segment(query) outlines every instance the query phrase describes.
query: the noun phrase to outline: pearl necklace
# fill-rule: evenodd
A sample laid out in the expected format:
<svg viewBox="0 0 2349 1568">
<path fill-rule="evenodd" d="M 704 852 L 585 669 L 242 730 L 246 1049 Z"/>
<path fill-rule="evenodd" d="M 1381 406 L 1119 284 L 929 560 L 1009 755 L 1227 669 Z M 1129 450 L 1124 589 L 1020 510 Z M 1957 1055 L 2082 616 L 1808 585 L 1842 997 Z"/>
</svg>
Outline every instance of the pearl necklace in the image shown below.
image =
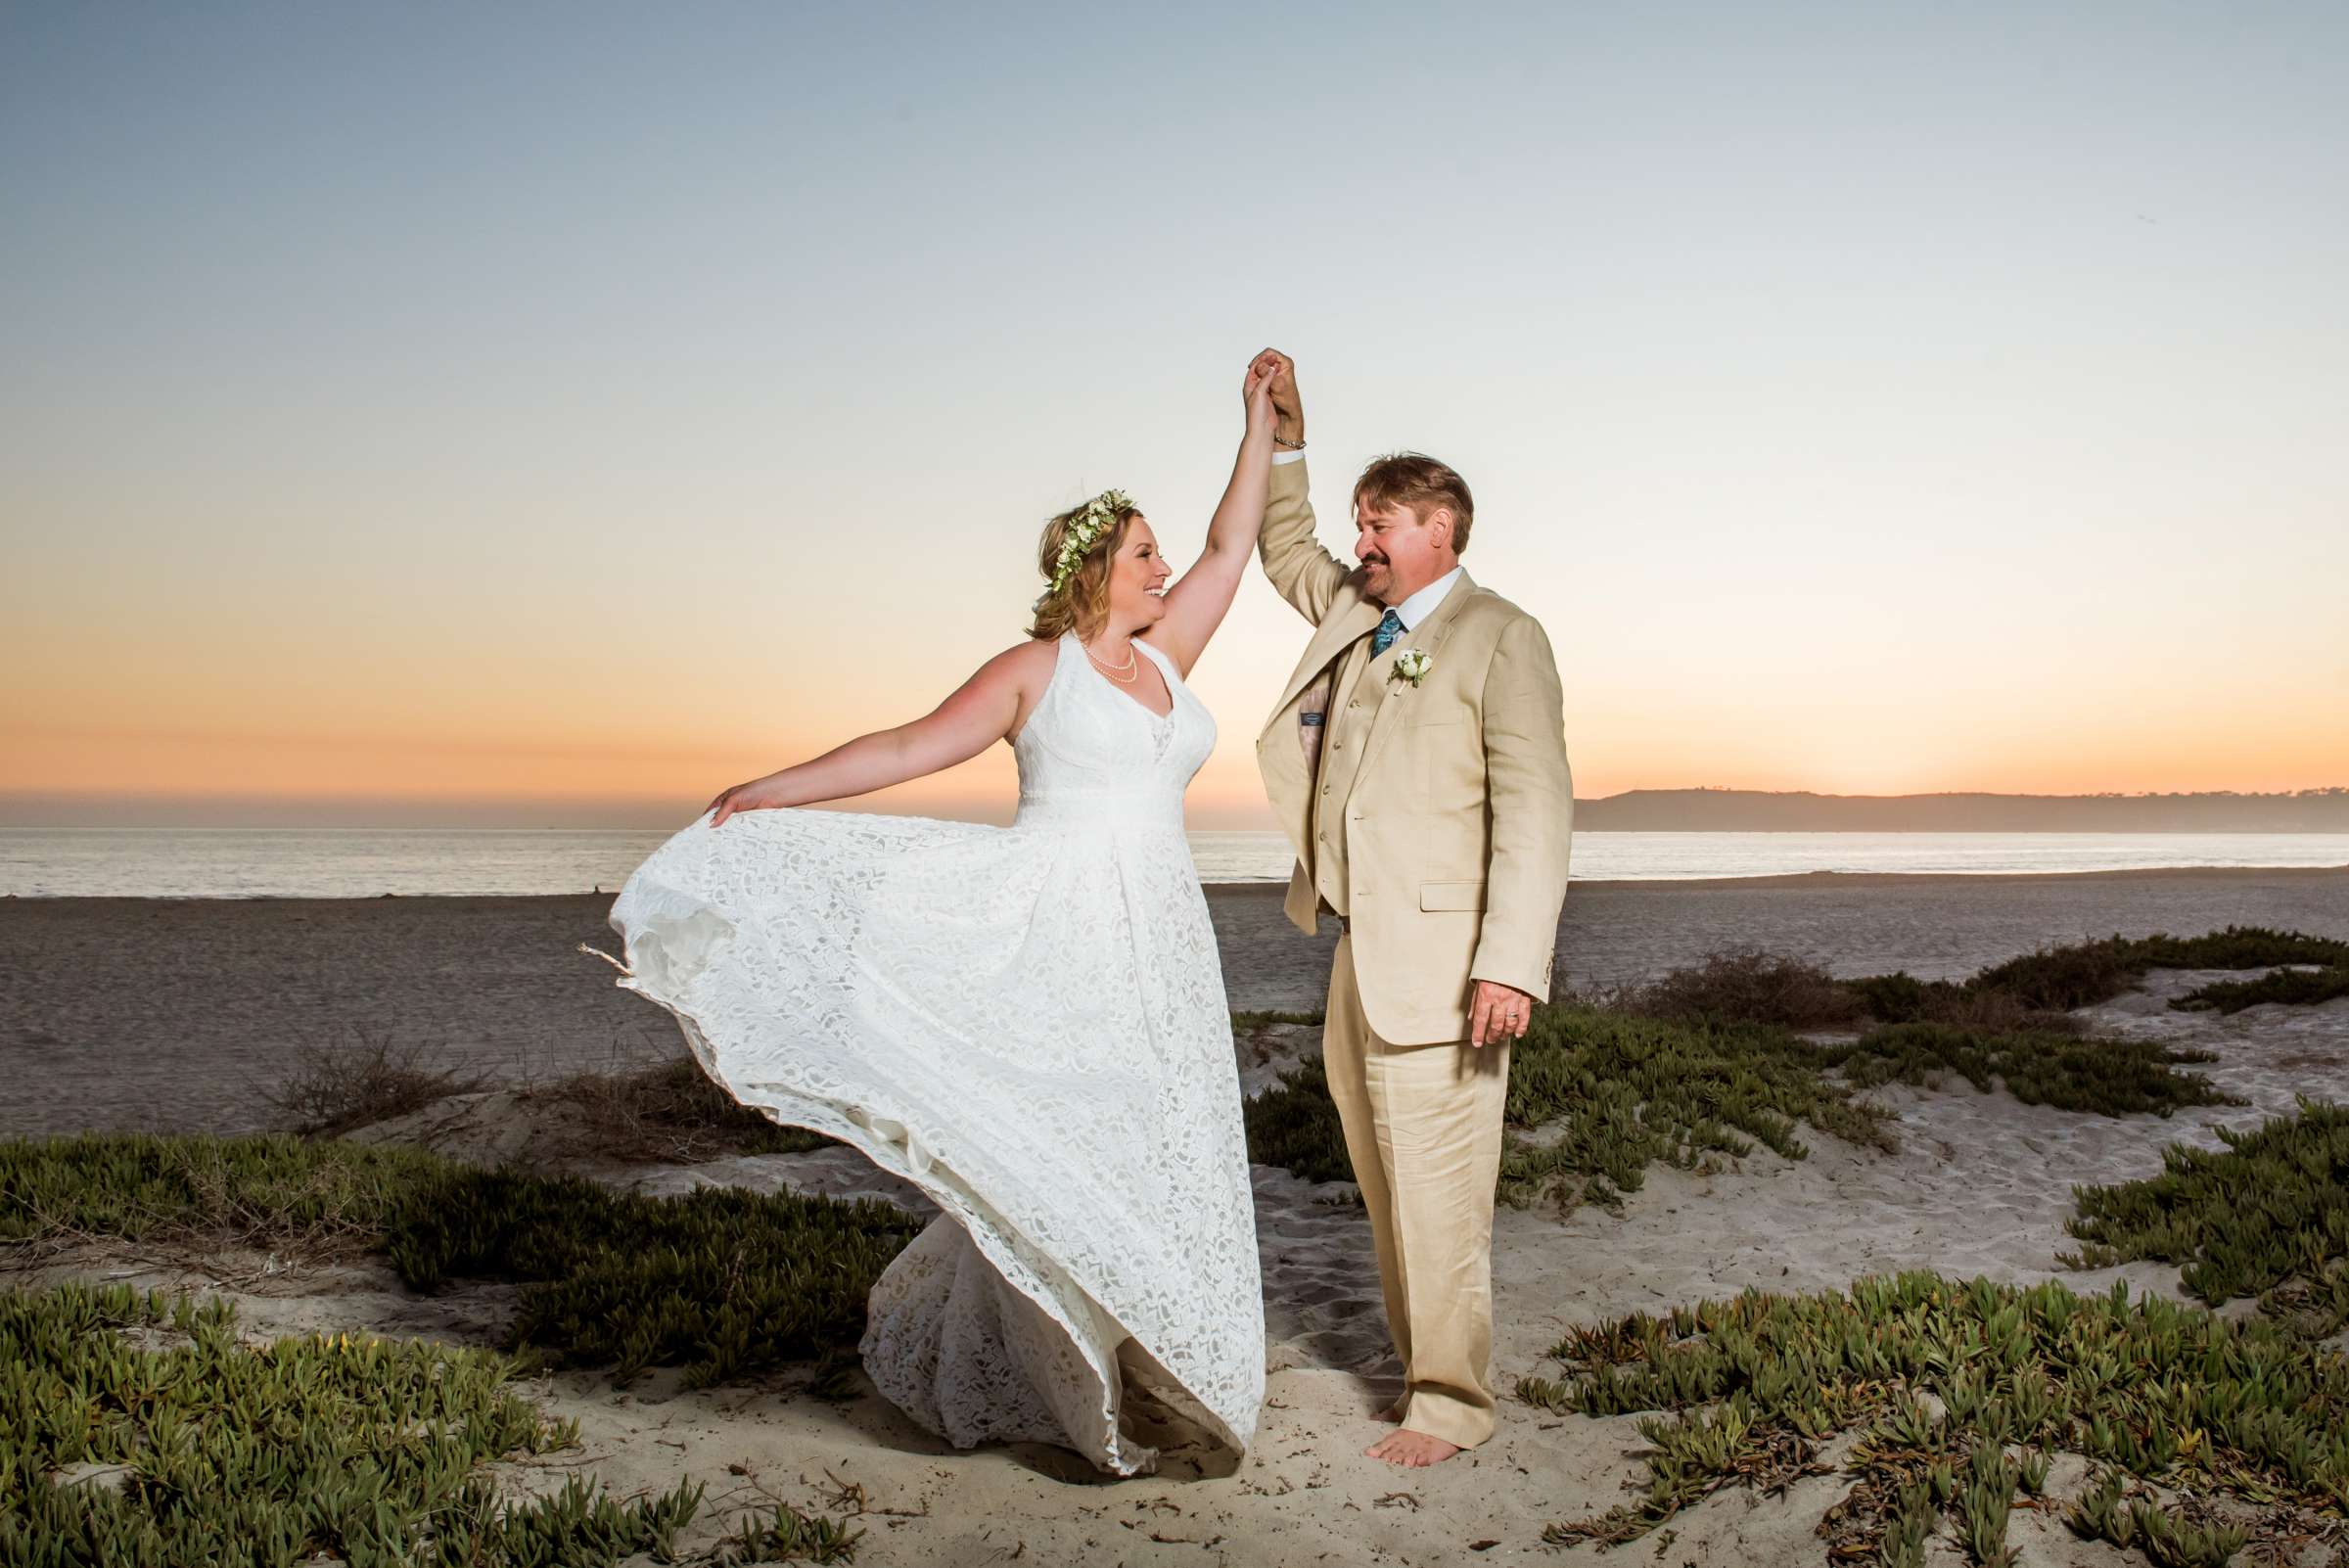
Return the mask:
<svg viewBox="0 0 2349 1568">
<path fill-rule="evenodd" d="M 1088 647 L 1081 643 L 1088 658 L 1112 679 L 1121 684 L 1133 684 L 1138 678 L 1138 652 L 1129 639 L 1128 648 L 1128 659 L 1124 665 L 1111 665 L 1102 660 Z"/>
</svg>

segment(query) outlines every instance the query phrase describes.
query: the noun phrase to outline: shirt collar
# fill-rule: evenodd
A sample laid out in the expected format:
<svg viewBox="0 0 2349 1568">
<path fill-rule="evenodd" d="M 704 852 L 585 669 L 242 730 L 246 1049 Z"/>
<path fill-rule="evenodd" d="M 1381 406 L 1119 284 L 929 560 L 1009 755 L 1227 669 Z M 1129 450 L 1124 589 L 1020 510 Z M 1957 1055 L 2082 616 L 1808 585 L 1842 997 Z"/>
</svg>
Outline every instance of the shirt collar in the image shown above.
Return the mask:
<svg viewBox="0 0 2349 1568">
<path fill-rule="evenodd" d="M 1451 571 L 1411 594 L 1394 608 L 1405 630 L 1413 630 L 1441 602 L 1461 573 L 1462 567 L 1455 566 Z"/>
</svg>

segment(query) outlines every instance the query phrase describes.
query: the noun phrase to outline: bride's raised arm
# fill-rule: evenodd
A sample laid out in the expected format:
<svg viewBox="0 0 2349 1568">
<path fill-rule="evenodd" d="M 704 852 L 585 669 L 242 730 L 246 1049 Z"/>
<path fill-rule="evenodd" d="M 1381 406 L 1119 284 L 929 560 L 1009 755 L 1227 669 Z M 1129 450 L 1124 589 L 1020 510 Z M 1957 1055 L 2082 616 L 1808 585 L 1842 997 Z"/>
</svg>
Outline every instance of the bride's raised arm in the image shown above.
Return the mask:
<svg viewBox="0 0 2349 1568">
<path fill-rule="evenodd" d="M 1280 360 L 1269 348 L 1251 360 L 1242 386 L 1247 422 L 1230 482 L 1209 525 L 1207 540 L 1199 559 L 1166 593 L 1166 615 L 1144 634 L 1146 640 L 1173 659 L 1186 677 L 1225 615 L 1256 547 L 1266 509 L 1275 419 L 1269 389 Z"/>
<path fill-rule="evenodd" d="M 1015 734 L 1049 680 L 1056 644 L 1031 641 L 1006 650 L 989 661 L 931 713 L 905 724 L 860 736 L 811 760 L 720 792 L 705 809 L 716 811 L 710 824 L 714 829 L 734 812 L 807 805 L 856 796 L 937 772 L 976 756 L 991 744 Z"/>
</svg>

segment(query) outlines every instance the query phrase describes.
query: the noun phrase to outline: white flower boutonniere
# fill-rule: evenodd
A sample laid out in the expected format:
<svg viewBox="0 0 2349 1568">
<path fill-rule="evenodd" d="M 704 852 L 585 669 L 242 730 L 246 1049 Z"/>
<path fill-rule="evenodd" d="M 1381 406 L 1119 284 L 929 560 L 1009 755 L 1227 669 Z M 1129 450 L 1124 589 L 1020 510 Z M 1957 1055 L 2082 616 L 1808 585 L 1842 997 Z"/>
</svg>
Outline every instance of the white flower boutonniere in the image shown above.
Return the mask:
<svg viewBox="0 0 2349 1568">
<path fill-rule="evenodd" d="M 1390 670 L 1390 679 L 1405 679 L 1417 688 L 1432 667 L 1432 659 L 1426 652 L 1413 648 L 1404 650 L 1398 654 Z"/>
</svg>

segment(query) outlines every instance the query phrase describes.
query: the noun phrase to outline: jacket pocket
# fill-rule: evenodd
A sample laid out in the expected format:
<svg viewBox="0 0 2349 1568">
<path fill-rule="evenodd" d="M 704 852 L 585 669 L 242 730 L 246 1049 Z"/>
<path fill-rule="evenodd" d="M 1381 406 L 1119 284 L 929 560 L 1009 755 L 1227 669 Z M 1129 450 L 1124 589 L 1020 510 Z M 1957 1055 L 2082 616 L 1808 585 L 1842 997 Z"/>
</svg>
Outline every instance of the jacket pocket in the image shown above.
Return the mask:
<svg viewBox="0 0 2349 1568">
<path fill-rule="evenodd" d="M 1487 883 L 1483 880 L 1422 881 L 1419 890 L 1419 906 L 1422 911 L 1437 911 L 1483 910 L 1486 905 Z"/>
</svg>

